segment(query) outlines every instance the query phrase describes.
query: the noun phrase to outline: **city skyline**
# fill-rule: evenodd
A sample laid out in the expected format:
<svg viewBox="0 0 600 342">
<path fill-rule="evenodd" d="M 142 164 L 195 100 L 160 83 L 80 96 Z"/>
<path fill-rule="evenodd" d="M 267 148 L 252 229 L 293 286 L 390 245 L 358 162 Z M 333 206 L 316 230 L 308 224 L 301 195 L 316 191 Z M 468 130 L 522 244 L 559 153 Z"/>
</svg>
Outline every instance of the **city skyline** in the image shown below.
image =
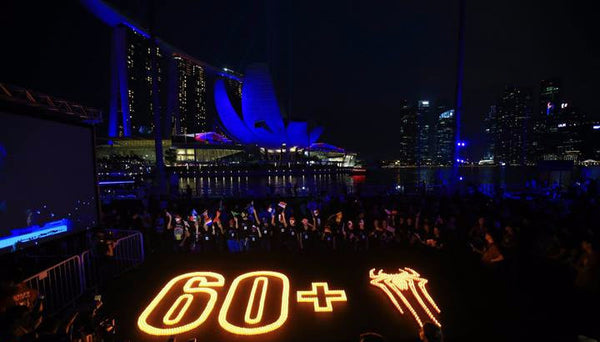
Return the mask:
<svg viewBox="0 0 600 342">
<path fill-rule="evenodd" d="M 188 8 L 179 3 L 160 8 L 157 29 L 159 35 L 196 58 L 236 70 L 254 61 L 265 60 L 270 63 L 283 107 L 294 115 L 307 112 L 308 119 L 318 119 L 326 127 L 340 128 L 325 131 L 324 140 L 371 157 L 393 157 L 392 138 L 400 125 L 401 99 L 445 99 L 451 106 L 453 101 L 456 18 L 457 10 L 453 4 L 417 5 L 387 5 L 364 9 L 361 4 L 323 3 L 321 14 L 308 12 L 313 3 L 262 3 L 252 6 L 244 2 L 194 6 Z M 483 118 L 507 83 L 535 87 L 541 79 L 561 78 L 567 99 L 590 117 L 598 118 L 598 111 L 591 91 L 600 68 L 596 68 L 598 49 L 586 19 L 590 12 L 586 8 L 548 1 L 542 8 L 525 4 L 505 3 L 483 9 L 468 3 L 467 12 L 464 129 L 461 135 L 471 143 L 467 151 L 473 159 L 483 156 Z M 40 4 L 42 10 L 30 17 L 25 5 L 9 1 L 3 22 L 11 28 L 10 46 L 16 46 L 2 70 L 6 81 L 79 101 L 108 111 L 110 30 L 83 9 L 80 3 L 71 3 L 62 8 Z M 566 20 L 575 24 L 562 29 L 536 24 Z M 124 2 L 121 6 L 126 13 L 137 15 L 133 2 Z M 374 117 L 389 123 L 382 127 L 367 119 Z M 29 34 L 43 28 L 49 33 L 46 37 Z M 511 26 L 497 24 L 510 14 Z M 40 42 L 41 50 L 24 41 Z M 203 16 L 205 12 L 214 13 L 214 19 Z M 355 139 L 365 134 L 372 139 Z M 521 54 L 511 53 L 511 45 Z M 30 62 L 41 57 L 42 63 Z M 490 18 L 492 11 L 498 18 Z M 196 15 L 200 20 L 189 20 Z"/>
</svg>

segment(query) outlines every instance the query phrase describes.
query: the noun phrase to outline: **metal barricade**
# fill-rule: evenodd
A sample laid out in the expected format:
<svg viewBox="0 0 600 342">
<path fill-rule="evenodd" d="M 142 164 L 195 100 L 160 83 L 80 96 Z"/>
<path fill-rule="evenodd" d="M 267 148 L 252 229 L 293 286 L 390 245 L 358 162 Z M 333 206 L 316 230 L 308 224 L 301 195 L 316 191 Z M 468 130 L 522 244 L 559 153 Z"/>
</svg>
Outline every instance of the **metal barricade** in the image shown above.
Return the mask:
<svg viewBox="0 0 600 342">
<path fill-rule="evenodd" d="M 98 286 L 102 281 L 108 281 L 113 277 L 117 276 L 143 263 L 144 259 L 143 235 L 137 231 L 126 231 L 112 230 L 113 236 L 125 235 L 114 242 L 113 255 L 97 255 L 91 250 L 86 250 L 82 254 L 71 257 L 23 281 L 29 288 L 36 290 L 45 297 L 45 311 L 50 315 L 54 314 L 72 304 L 87 290 Z"/>
<path fill-rule="evenodd" d="M 45 311 L 50 314 L 53 314 L 73 303 L 81 296 L 85 288 L 80 256 L 76 255 L 65 260 L 23 281 L 28 287 L 36 290 L 45 297 Z"/>
<path fill-rule="evenodd" d="M 81 254 L 82 276 L 85 285 L 85 289 L 94 288 L 99 285 L 101 281 L 101 277 L 98 257 L 94 255 L 91 250 L 86 250 Z"/>
<path fill-rule="evenodd" d="M 102 249 L 101 255 L 96 249 L 86 251 L 81 254 L 81 260 L 83 273 L 82 275 L 87 289 L 94 288 L 101 284 L 143 263 L 144 259 L 143 235 L 138 231 L 118 230 L 110 230 L 111 236 L 122 236 L 113 242 L 112 253 L 103 254 L 111 248 Z"/>
<path fill-rule="evenodd" d="M 143 263 L 144 259 L 144 248 L 143 235 L 137 231 L 125 231 L 130 234 L 115 241 L 114 252 L 114 260 L 113 265 L 114 269 L 113 274 L 114 276 L 119 275 Z"/>
</svg>

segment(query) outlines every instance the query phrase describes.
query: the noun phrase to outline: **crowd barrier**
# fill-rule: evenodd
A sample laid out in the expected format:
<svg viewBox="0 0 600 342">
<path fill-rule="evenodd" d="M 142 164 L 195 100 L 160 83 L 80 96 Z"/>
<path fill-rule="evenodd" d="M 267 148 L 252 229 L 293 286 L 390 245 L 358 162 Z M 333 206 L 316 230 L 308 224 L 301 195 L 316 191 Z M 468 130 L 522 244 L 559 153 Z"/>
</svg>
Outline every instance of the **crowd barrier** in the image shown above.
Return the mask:
<svg viewBox="0 0 600 342">
<path fill-rule="evenodd" d="M 83 272 L 80 255 L 76 255 L 65 260 L 23 281 L 28 287 L 36 290 L 45 297 L 44 303 L 46 312 L 53 313 L 57 312 L 69 305 L 73 304 L 77 298 L 81 296 L 85 288 L 83 277 Z"/>
<path fill-rule="evenodd" d="M 112 253 L 101 255 L 94 249 L 87 250 L 80 254 L 69 258 L 51 267 L 28 278 L 23 282 L 30 288 L 36 290 L 45 297 L 45 312 L 51 315 L 73 304 L 86 290 L 95 288 L 102 282 L 122 274 L 143 263 L 144 259 L 144 247 L 142 234 L 137 231 L 126 231 L 112 230 L 114 236 L 123 236 L 115 240 Z"/>
</svg>

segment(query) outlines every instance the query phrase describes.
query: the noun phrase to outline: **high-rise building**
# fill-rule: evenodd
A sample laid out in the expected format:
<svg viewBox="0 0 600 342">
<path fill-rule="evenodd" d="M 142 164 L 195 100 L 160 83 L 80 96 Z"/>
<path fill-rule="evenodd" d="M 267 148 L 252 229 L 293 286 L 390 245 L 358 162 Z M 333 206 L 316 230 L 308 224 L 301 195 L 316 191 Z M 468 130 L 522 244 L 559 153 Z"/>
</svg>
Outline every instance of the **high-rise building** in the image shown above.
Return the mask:
<svg viewBox="0 0 600 342">
<path fill-rule="evenodd" d="M 158 70 L 158 84 L 161 107 L 164 102 L 165 91 L 164 72 L 165 59 L 163 51 L 154 45 L 144 33 L 133 29 L 125 25 L 117 25 L 113 30 L 113 46 L 111 59 L 111 98 L 109 112 L 109 136 L 150 136 L 154 129 L 152 91 L 152 49 L 156 49 Z"/>
<path fill-rule="evenodd" d="M 176 134 L 185 134 L 207 132 L 209 129 L 209 125 L 207 111 L 207 82 L 205 68 L 188 58 L 176 54 L 174 57 L 177 71 L 177 91 L 176 124 Z"/>
<path fill-rule="evenodd" d="M 114 26 L 111 73 L 111 96 L 109 114 L 109 137 L 150 137 L 154 130 L 154 119 L 152 95 L 152 49 L 156 49 L 158 61 L 157 65 L 160 112 L 164 125 L 163 135 L 167 137 L 173 134 L 192 134 L 213 131 L 221 132 L 213 97 L 214 84 L 217 79 L 222 78 L 226 80 L 227 90 L 234 106 L 241 106 L 241 77 L 228 69 L 218 69 L 178 51 L 172 51 L 172 47 L 162 44 L 156 47 L 144 32 L 123 24 Z"/>
<path fill-rule="evenodd" d="M 454 152 L 456 145 L 455 139 L 456 123 L 455 111 L 453 109 L 442 112 L 438 116 L 438 120 L 435 127 L 436 135 L 435 154 L 436 152 L 435 160 L 435 164 L 448 166 L 453 164 Z"/>
<path fill-rule="evenodd" d="M 432 156 L 434 155 L 433 143 L 435 139 L 433 134 L 434 130 L 434 123 L 432 119 L 433 115 L 431 110 L 432 106 L 428 100 L 419 100 L 417 108 L 417 138 L 416 161 L 416 165 L 421 166 L 433 165 L 433 160 Z"/>
<path fill-rule="evenodd" d="M 559 107 L 561 99 L 561 88 L 560 81 L 555 79 L 550 80 L 542 80 L 540 83 L 539 113 L 547 117 L 551 117 L 557 115 L 559 111 Z"/>
<path fill-rule="evenodd" d="M 497 132 L 497 109 L 496 105 L 491 105 L 489 110 L 484 119 L 484 136 L 485 146 L 484 155 L 484 159 L 489 160 L 493 160 L 495 153 L 495 139 Z"/>
<path fill-rule="evenodd" d="M 561 102 L 560 107 L 558 111 L 555 138 L 556 145 L 554 148 L 556 159 L 563 160 L 568 160 L 579 161 L 583 159 L 586 153 L 584 143 L 586 132 L 586 128 L 587 119 L 583 112 L 579 110 L 570 103 L 566 102 Z"/>
<path fill-rule="evenodd" d="M 586 159 L 592 159 L 590 160 L 600 161 L 600 121 L 596 120 L 597 121 L 590 121 L 585 125 L 584 146 L 584 155 Z"/>
<path fill-rule="evenodd" d="M 501 163 L 506 163 L 515 165 L 523 165 L 530 162 L 529 158 L 530 154 L 528 148 L 529 148 L 531 131 L 530 126 L 532 93 L 527 89 L 513 86 L 507 86 L 497 105 L 497 125 L 494 146 L 495 151 L 494 160 Z"/>
<path fill-rule="evenodd" d="M 228 74 L 194 58 L 180 52 L 173 52 L 173 67 L 169 76 L 174 79 L 169 88 L 171 101 L 168 107 L 168 112 L 172 119 L 173 133 L 178 134 L 194 134 L 212 131 L 223 133 L 219 123 L 213 96 L 215 81 L 220 78 L 224 78 L 228 94 L 234 107 L 241 107 L 241 89 L 242 83 L 239 79 Z M 230 72 L 229 68 L 223 71 Z"/>
<path fill-rule="evenodd" d="M 536 113 L 533 118 L 530 157 L 531 160 L 549 159 L 556 159 L 556 147 L 559 137 L 557 126 L 559 124 L 558 115 L 560 111 L 561 97 L 561 85 L 559 80 L 554 79 L 544 80 L 540 82 L 538 107 Z"/>
<path fill-rule="evenodd" d="M 400 164 L 405 166 L 410 165 L 415 165 L 416 161 L 417 143 L 417 113 L 414 107 L 409 104 L 408 101 L 404 100 L 401 105 L 400 120 L 400 152 L 399 157 Z"/>
</svg>

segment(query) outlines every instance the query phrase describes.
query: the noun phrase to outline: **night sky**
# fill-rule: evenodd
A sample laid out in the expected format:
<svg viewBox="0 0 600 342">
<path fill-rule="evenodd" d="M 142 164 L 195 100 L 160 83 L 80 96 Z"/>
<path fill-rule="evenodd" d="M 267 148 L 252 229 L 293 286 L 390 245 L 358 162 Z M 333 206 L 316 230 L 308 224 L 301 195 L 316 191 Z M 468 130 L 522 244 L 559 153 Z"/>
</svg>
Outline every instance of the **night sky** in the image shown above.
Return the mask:
<svg viewBox="0 0 600 342">
<path fill-rule="evenodd" d="M 270 63 L 281 101 L 291 110 L 291 117 L 313 120 L 326 126 L 322 140 L 362 153 L 363 158 L 396 156 L 398 148 L 397 134 L 401 99 L 426 99 L 454 103 L 458 1 L 293 1 L 289 0 L 237 1 L 208 1 L 158 0 L 157 33 L 164 40 L 193 56 L 216 66 L 242 71 L 247 64 L 258 61 Z M 595 97 L 600 89 L 600 44 L 593 2 L 565 1 L 471 1 L 467 4 L 464 110 L 464 136 L 471 141 L 469 155 L 478 161 L 483 150 L 480 144 L 483 116 L 500 95 L 506 83 L 537 88 L 541 78 L 562 78 L 565 96 L 590 116 L 598 118 L 600 106 Z M 109 90 L 109 55 L 110 29 L 88 12 L 76 0 L 66 2 L 5 0 L 0 6 L 3 45 L 0 80 L 80 102 L 107 111 Z M 121 10 L 145 25 L 144 0 L 115 1 Z"/>
</svg>

